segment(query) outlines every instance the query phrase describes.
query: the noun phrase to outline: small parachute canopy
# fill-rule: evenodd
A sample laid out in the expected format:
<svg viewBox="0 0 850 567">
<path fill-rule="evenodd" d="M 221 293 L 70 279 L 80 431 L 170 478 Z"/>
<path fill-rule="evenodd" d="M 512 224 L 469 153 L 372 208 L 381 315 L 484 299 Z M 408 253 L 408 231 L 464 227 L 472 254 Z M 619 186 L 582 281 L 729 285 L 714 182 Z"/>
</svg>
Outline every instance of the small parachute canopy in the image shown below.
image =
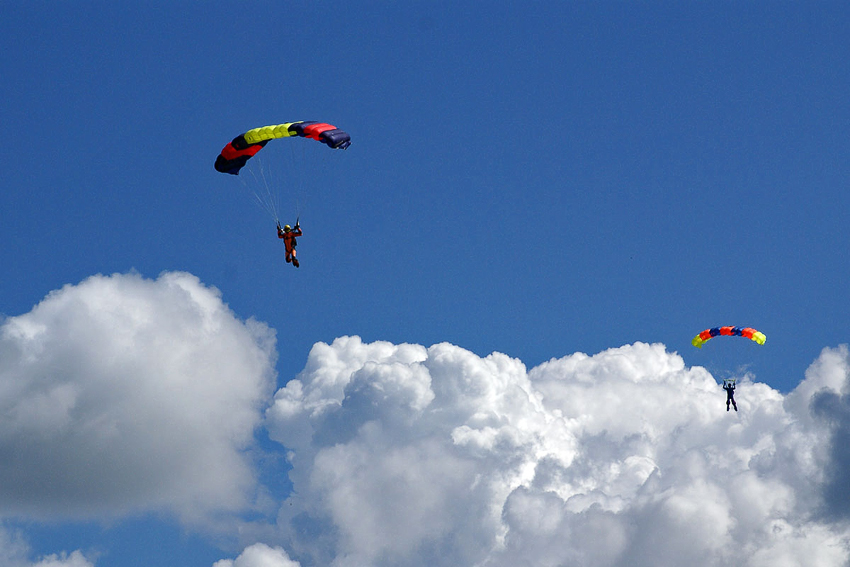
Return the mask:
<svg viewBox="0 0 850 567">
<path fill-rule="evenodd" d="M 351 143 L 349 134 L 329 124 L 312 121 L 300 121 L 256 128 L 239 135 L 223 148 L 215 163 L 215 169 L 220 172 L 237 175 L 242 167 L 272 139 L 297 136 L 316 140 L 321 142 L 333 149 L 347 149 Z"/>
<path fill-rule="evenodd" d="M 704 330 L 692 339 L 692 343 L 696 348 L 701 348 L 703 344 L 712 338 L 719 335 L 730 336 L 740 336 L 748 338 L 761 345 L 765 343 L 766 339 L 765 335 L 755 329 L 748 327 L 744 328 L 731 326 L 725 326 L 723 327 L 717 327 Z"/>
</svg>

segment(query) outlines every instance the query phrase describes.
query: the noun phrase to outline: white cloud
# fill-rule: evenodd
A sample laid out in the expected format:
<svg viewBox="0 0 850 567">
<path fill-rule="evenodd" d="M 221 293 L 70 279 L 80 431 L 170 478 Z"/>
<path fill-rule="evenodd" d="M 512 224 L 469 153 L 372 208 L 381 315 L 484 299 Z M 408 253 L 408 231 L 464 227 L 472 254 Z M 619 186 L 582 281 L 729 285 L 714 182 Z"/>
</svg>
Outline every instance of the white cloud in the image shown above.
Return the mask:
<svg viewBox="0 0 850 567">
<path fill-rule="evenodd" d="M 824 508 L 824 497 L 847 483 L 848 458 L 843 450 L 850 427 L 850 402 L 840 394 L 847 388 L 849 360 L 847 348 L 827 349 L 811 367 L 802 385 L 787 396 L 743 376 L 736 394 L 740 412 L 726 412 L 724 391 L 703 367 L 687 368 L 680 357 L 661 346 L 636 343 L 589 356 L 578 353 L 528 370 L 518 361 L 498 353 L 482 358 L 451 344 L 421 345 L 363 344 L 356 336 L 314 346 L 304 372 L 277 393 L 265 421 L 272 437 L 290 448 L 294 494 L 280 509 L 281 543 L 304 565 L 496 566 L 547 565 L 639 566 L 690 565 L 845 565 L 848 559 L 848 530 L 843 522 L 844 505 Z"/>
<path fill-rule="evenodd" d="M 25 565 L 25 560 L 29 553 L 30 549 L 28 544 L 19 531 L 6 529 L 0 525 L 0 565 L 16 567 Z"/>
<path fill-rule="evenodd" d="M 257 543 L 247 548 L 234 560 L 225 559 L 216 562 L 212 567 L 300 567 L 299 563 L 291 560 L 283 549 L 278 547 L 274 548 L 261 543 Z"/>
<path fill-rule="evenodd" d="M 75 551 L 70 554 L 51 555 L 44 558 L 39 562 L 34 564 L 33 567 L 94 567 L 94 565 L 85 558 L 82 553 L 78 551 Z"/>
<path fill-rule="evenodd" d="M 94 567 L 94 564 L 85 557 L 82 552 L 78 550 L 71 553 L 49 554 L 34 562 L 28 559 L 31 554 L 30 547 L 20 532 L 0 526 L 0 564 L 4 567 Z"/>
<path fill-rule="evenodd" d="M 187 273 L 165 273 L 154 281 L 132 274 L 94 277 L 51 293 L 29 313 L 4 320 L 0 326 L 0 517 L 115 517 L 123 514 L 166 510 L 188 521 L 202 521 L 210 514 L 245 509 L 256 487 L 253 468 L 246 455 L 274 382 L 274 332 L 256 320 L 239 321 L 222 301 L 219 292 Z M 81 560 L 74 555 L 46 560 L 45 565 L 77 565 Z"/>
<path fill-rule="evenodd" d="M 726 412 L 724 392 L 705 368 L 687 368 L 680 357 L 661 346 L 636 343 L 590 356 L 578 353 L 527 369 L 520 361 L 498 353 L 483 358 L 454 345 L 365 344 L 356 336 L 313 347 L 304 371 L 276 393 L 263 422 L 273 439 L 287 446 L 294 492 L 280 507 L 275 532 L 258 522 L 227 516 L 244 542 L 273 541 L 278 547 L 257 543 L 214 567 L 383 566 L 592 566 L 846 565 L 850 502 L 844 488 L 850 480 L 850 356 L 846 347 L 824 350 L 797 389 L 785 396 L 745 375 L 736 393 L 740 412 Z M 222 301 L 219 292 L 186 273 L 165 273 L 155 281 L 132 275 L 97 276 L 50 294 L 28 314 L 0 321 L 0 518 L 106 518 L 153 511 L 171 512 L 190 524 L 248 510 L 261 488 L 248 455 L 274 385 L 275 333 L 259 322 L 239 320 Z M 94 567 L 79 550 L 31 559 L 28 547 L 17 533 L 0 530 L 0 562 L 15 567 Z"/>
</svg>

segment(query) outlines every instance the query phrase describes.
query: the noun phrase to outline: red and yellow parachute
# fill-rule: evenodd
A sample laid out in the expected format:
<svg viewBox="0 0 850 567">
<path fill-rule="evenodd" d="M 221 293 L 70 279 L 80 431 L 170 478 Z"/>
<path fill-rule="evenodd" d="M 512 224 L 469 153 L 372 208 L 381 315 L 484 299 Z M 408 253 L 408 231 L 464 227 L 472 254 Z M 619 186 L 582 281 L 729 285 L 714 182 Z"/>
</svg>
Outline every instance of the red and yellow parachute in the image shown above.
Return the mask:
<svg viewBox="0 0 850 567">
<path fill-rule="evenodd" d="M 703 344 L 712 338 L 719 335 L 730 336 L 740 336 L 748 338 L 761 345 L 765 343 L 766 339 L 765 335 L 753 328 L 747 327 L 744 328 L 732 326 L 725 326 L 723 327 L 717 327 L 704 330 L 692 339 L 692 343 L 696 348 L 701 348 Z"/>
<path fill-rule="evenodd" d="M 297 136 L 313 139 L 321 142 L 333 149 L 347 149 L 351 143 L 349 134 L 330 124 L 311 121 L 294 122 L 261 127 L 250 130 L 238 136 L 225 146 L 215 161 L 215 169 L 220 172 L 237 175 L 242 167 L 272 139 Z"/>
</svg>

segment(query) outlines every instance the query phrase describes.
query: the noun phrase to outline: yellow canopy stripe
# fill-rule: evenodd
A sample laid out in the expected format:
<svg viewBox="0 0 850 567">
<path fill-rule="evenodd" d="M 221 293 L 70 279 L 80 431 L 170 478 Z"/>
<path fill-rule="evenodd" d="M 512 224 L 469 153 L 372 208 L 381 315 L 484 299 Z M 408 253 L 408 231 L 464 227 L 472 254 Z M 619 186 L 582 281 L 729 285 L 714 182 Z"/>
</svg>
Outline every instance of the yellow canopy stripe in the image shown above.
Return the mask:
<svg viewBox="0 0 850 567">
<path fill-rule="evenodd" d="M 253 129 L 245 132 L 244 137 L 245 141 L 249 144 L 253 144 L 279 138 L 297 136 L 298 134 L 294 131 L 290 131 L 290 127 L 297 122 L 271 125 Z"/>
</svg>

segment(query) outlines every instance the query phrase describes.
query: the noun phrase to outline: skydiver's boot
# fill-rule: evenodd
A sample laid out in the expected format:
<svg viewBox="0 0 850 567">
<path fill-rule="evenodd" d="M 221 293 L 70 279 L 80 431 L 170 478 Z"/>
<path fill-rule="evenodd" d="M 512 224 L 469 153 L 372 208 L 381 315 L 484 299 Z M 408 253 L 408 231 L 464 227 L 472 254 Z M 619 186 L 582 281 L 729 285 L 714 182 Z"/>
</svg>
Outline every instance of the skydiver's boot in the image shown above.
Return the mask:
<svg viewBox="0 0 850 567">
<path fill-rule="evenodd" d="M 297 268 L 300 267 L 299 261 L 295 258 L 293 256 L 292 261 L 293 265 Z"/>
</svg>

